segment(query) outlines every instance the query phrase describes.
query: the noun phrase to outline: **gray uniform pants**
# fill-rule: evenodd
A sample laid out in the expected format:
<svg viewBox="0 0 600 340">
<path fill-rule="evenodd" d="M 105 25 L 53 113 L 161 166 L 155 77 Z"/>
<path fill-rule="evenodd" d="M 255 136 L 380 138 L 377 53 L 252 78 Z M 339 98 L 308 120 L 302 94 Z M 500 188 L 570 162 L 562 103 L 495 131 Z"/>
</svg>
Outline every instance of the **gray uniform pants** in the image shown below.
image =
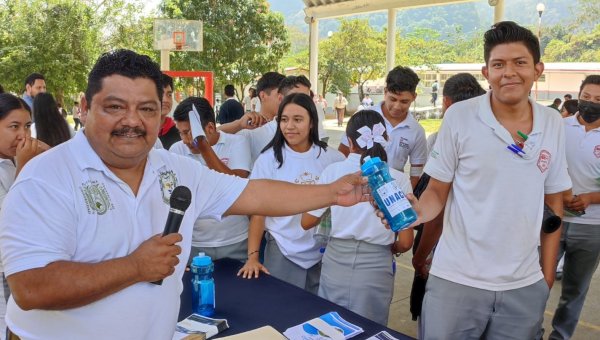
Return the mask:
<svg viewBox="0 0 600 340">
<path fill-rule="evenodd" d="M 561 296 L 552 322 L 553 330 L 548 339 L 569 339 L 573 334 L 577 325 L 580 315 L 590 284 L 593 275 L 599 263 L 600 257 L 600 226 L 564 222 L 561 240 L 561 246 L 565 250 Z"/>
<path fill-rule="evenodd" d="M 508 339 L 521 340 L 533 339 L 537 336 L 543 320 L 543 315 L 549 292 L 549 287 L 544 279 L 523 288 L 505 291 L 492 291 L 480 289 L 459 284 L 430 275 L 427 283 L 421 319 L 420 337 L 425 340 L 440 339 L 454 340 L 459 339 L 464 340 L 493 339 L 504 340 Z"/>
</svg>

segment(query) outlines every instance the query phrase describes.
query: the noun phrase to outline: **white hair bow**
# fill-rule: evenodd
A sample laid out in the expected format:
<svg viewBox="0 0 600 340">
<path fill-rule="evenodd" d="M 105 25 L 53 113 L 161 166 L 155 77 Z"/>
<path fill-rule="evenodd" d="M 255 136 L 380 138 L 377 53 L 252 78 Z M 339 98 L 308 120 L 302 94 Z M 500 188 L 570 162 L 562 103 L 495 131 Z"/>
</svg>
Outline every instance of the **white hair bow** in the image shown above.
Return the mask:
<svg viewBox="0 0 600 340">
<path fill-rule="evenodd" d="M 387 142 L 383 136 L 383 134 L 385 131 L 385 127 L 380 123 L 376 123 L 371 130 L 368 126 L 364 126 L 356 130 L 361 134 L 357 140 L 358 145 L 363 149 L 366 145 L 367 150 L 373 147 L 374 143 L 378 143 L 384 147 L 387 146 Z"/>
</svg>

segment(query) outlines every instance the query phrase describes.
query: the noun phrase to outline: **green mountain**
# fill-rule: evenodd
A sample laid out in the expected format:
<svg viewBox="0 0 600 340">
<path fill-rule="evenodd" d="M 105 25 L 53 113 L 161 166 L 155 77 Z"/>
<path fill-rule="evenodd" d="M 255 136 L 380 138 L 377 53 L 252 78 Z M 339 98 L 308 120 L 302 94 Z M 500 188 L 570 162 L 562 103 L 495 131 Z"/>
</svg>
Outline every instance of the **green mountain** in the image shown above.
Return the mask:
<svg viewBox="0 0 600 340">
<path fill-rule="evenodd" d="M 450 36 L 458 31 L 466 34 L 487 29 L 493 22 L 493 8 L 489 6 L 487 0 L 479 0 L 466 3 L 399 10 L 397 16 L 397 26 L 402 34 L 410 33 L 419 28 L 433 29 L 438 31 L 442 37 Z M 541 0 L 505 0 L 505 20 L 511 20 L 530 27 L 537 27 L 538 19 L 538 14 L 536 10 L 536 4 Z M 300 0 L 269 0 L 272 10 L 281 12 L 285 18 L 286 25 L 294 27 L 304 32 L 308 32 L 308 26 L 304 21 L 304 2 Z M 577 11 L 578 0 L 545 0 L 546 9 L 542 17 L 542 25 L 552 26 L 566 20 L 570 14 Z M 387 12 L 375 12 L 369 14 L 354 16 L 348 18 L 367 18 L 372 26 L 380 30 L 387 28 Z M 336 19 L 327 19 L 319 22 L 319 33 L 320 37 L 326 37 L 328 31 L 337 31 L 339 24 Z"/>
</svg>

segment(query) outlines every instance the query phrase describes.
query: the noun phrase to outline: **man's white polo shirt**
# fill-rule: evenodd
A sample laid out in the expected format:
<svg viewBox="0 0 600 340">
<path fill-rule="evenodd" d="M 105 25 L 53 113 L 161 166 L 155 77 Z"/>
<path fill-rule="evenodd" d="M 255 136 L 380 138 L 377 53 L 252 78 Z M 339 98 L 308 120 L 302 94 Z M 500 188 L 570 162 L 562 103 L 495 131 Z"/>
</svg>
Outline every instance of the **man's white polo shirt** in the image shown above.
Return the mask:
<svg viewBox="0 0 600 340">
<path fill-rule="evenodd" d="M 568 166 L 568 171 L 573 183 L 573 195 L 600 191 L 600 128 L 593 129 L 587 132 L 585 130 L 585 126 L 578 122 L 578 114 L 564 119 L 566 139 L 566 155 Z M 600 204 L 591 204 L 585 209 L 585 214 L 579 217 L 564 217 L 565 222 L 577 223 L 596 226 L 600 225 Z"/>
<path fill-rule="evenodd" d="M 506 147 L 514 142 L 511 135 L 496 119 L 491 109 L 490 100 L 491 91 L 488 94 L 453 104 L 446 113 L 436 141 L 424 171 L 437 180 L 452 184 L 446 205 L 443 224 L 444 230 L 437 247 L 430 273 L 438 277 L 467 286 L 494 291 L 502 291 L 521 288 L 532 284 L 543 278 L 539 262 L 538 249 L 543 211 L 544 195 L 562 192 L 572 186 L 567 171 L 565 153 L 565 137 L 563 123 L 556 111 L 537 104 L 530 99 L 530 104 L 533 109 L 533 128 L 524 147 L 526 154 L 521 158 Z"/>
<path fill-rule="evenodd" d="M 209 219 L 200 219 L 195 222 L 192 240 L 192 246 L 197 247 L 219 247 L 234 244 L 242 241 L 248 239 L 248 225 L 249 221 L 247 216 L 237 215 L 232 215 L 224 218 L 220 221 Z M 215 153 L 220 160 L 232 170 L 243 170 L 250 171 L 250 149 L 247 140 L 243 136 L 228 134 L 220 131 L 220 137 L 216 144 L 212 146 Z M 191 158 L 206 166 L 206 162 L 200 154 L 193 154 L 187 146 L 181 141 L 172 145 L 169 151 Z"/>
<path fill-rule="evenodd" d="M 389 142 L 385 149 L 388 156 L 388 166 L 403 172 L 406 164 L 410 156 L 410 164 L 425 164 L 427 160 L 427 143 L 424 129 L 415 119 L 411 113 L 408 113 L 406 119 L 395 126 L 393 126 L 383 114 L 382 108 L 383 102 L 378 105 L 372 106 L 368 108 L 381 114 L 384 119 L 389 139 Z M 348 146 L 348 139 L 345 133 L 341 136 L 341 144 Z"/>
<path fill-rule="evenodd" d="M 91 147 L 84 133 L 80 130 L 75 138 L 54 148 L 31 160 L 23 170 L 5 200 L 0 219 L 0 249 L 7 276 L 30 269 L 43 267 L 52 262 L 65 261 L 93 263 L 129 255 L 144 241 L 162 232 L 168 215 L 170 193 L 178 185 L 186 185 L 192 191 L 192 203 L 186 212 L 180 229 L 183 239 L 180 245 L 183 250 L 174 274 L 166 278 L 160 286 L 145 282 L 135 284 L 107 297 L 82 307 L 56 311 L 36 310 L 24 311 L 18 307 L 12 297 L 9 301 L 6 320 L 12 331 L 26 339 L 67 339 L 75 337 L 81 339 L 171 339 L 178 316 L 182 277 L 190 250 L 193 225 L 198 218 L 219 218 L 238 197 L 247 184 L 247 180 L 218 173 L 200 166 L 193 160 L 162 150 L 152 149 L 149 154 L 138 193 L 134 195 L 129 186 L 110 171 Z"/>
</svg>

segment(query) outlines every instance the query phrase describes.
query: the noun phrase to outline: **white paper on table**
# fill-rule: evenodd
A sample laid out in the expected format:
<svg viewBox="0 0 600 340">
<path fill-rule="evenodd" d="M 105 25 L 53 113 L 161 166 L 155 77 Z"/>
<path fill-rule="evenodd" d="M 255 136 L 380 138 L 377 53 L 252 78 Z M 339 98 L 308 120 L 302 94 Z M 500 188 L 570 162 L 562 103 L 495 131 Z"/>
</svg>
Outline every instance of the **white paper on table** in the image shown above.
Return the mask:
<svg viewBox="0 0 600 340">
<path fill-rule="evenodd" d="M 197 137 L 202 136 L 202 137 L 206 137 L 206 135 L 202 127 L 201 119 L 199 114 L 197 110 L 193 104 L 192 107 L 192 111 L 189 112 L 189 118 L 191 131 L 193 140 L 195 141 Z"/>
</svg>

